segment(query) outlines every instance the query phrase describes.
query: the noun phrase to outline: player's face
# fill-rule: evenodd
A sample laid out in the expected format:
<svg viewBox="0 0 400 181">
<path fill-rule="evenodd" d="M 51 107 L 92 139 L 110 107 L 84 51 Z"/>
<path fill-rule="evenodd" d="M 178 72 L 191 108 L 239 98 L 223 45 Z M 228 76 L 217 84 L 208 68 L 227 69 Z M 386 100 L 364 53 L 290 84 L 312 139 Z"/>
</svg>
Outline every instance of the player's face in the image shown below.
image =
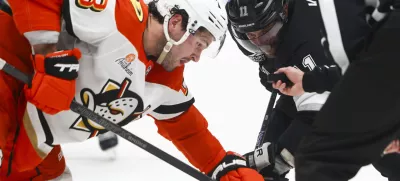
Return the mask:
<svg viewBox="0 0 400 181">
<path fill-rule="evenodd" d="M 207 48 L 212 42 L 214 38 L 211 34 L 210 32 L 206 31 L 207 30 L 202 31 L 198 30 L 194 35 L 190 35 L 182 44 L 175 46 L 173 46 L 170 52 L 171 53 L 168 53 L 163 62 L 162 65 L 167 71 L 171 71 L 175 69 L 175 68 L 183 65 L 188 62 L 193 61 L 198 62 L 200 58 L 200 56 L 203 50 Z M 171 34 L 171 38 L 179 40 L 183 35 L 186 31 L 180 30 L 181 32 L 178 37 L 174 38 Z"/>
<path fill-rule="evenodd" d="M 283 25 L 284 24 L 280 21 L 278 20 L 271 23 L 262 29 L 257 31 L 246 33 L 247 36 L 252 43 L 260 48 L 266 55 L 270 57 L 274 57 L 275 55 L 276 50 L 278 42 L 278 38 L 277 36 L 279 31 Z"/>
</svg>

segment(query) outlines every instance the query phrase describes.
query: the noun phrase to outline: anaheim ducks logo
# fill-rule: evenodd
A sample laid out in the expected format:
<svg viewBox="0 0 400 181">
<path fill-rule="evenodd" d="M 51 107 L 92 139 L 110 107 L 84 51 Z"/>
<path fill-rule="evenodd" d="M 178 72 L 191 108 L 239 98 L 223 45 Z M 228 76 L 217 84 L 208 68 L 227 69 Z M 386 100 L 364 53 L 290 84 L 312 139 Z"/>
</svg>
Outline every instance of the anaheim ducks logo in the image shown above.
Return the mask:
<svg viewBox="0 0 400 181">
<path fill-rule="evenodd" d="M 148 110 L 150 106 L 143 110 L 143 102 L 141 98 L 135 92 L 129 91 L 129 87 L 131 83 L 130 79 L 125 79 L 120 84 L 112 80 L 108 80 L 106 84 L 103 87 L 100 93 L 96 94 L 90 89 L 86 88 L 80 92 L 80 96 L 83 104 L 91 110 L 103 117 L 116 124 L 123 126 L 132 121 L 138 119 L 142 117 L 142 113 Z M 80 116 L 76 120 L 70 128 L 87 132 L 91 132 L 90 138 L 96 136 L 107 131 L 104 128 L 96 123 L 84 117 Z"/>
</svg>

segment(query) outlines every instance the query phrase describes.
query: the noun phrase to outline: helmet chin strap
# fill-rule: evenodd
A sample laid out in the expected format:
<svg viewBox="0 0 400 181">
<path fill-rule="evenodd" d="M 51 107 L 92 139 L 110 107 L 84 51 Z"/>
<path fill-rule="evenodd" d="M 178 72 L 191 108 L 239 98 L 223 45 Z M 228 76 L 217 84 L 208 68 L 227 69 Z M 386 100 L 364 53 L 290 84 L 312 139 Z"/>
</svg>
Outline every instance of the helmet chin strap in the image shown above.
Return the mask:
<svg viewBox="0 0 400 181">
<path fill-rule="evenodd" d="M 170 15 L 166 15 L 164 19 L 163 27 L 165 38 L 166 36 L 167 42 L 165 46 L 164 46 L 163 50 L 158 58 L 156 62 L 159 64 L 161 64 L 164 60 L 166 56 L 170 51 L 173 46 L 175 45 L 179 45 L 181 44 L 189 37 L 190 33 L 189 31 L 186 31 L 184 35 L 183 35 L 179 41 L 177 41 L 177 42 L 170 38 L 168 31 L 168 27 L 169 21 L 172 16 Z"/>
<path fill-rule="evenodd" d="M 169 52 L 171 49 L 173 45 L 173 43 L 169 41 L 168 41 L 164 47 L 163 50 L 157 60 L 157 63 L 160 64 L 162 63 L 166 56 Z"/>
</svg>

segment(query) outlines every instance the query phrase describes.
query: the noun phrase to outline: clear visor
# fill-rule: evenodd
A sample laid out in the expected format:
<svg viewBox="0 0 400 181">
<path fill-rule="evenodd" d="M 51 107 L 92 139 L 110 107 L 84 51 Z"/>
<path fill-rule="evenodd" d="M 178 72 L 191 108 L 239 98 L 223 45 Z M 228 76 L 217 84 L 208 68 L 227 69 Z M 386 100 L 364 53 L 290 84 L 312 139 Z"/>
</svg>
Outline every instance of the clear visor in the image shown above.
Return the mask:
<svg viewBox="0 0 400 181">
<path fill-rule="evenodd" d="M 253 32 L 246 33 L 247 38 L 263 52 L 268 56 L 270 57 L 274 57 L 275 56 L 275 52 L 278 44 L 278 34 L 283 25 L 283 24 L 280 20 L 276 20 L 271 23 L 264 28 L 260 30 Z"/>
<path fill-rule="evenodd" d="M 206 56 L 210 58 L 214 58 L 218 55 L 224 44 L 226 36 L 226 34 L 224 34 L 224 36 L 219 40 L 215 40 L 211 42 L 211 44 L 206 43 L 208 42 L 202 41 L 200 39 L 200 42 L 204 43 L 204 47 L 201 53 L 201 56 Z"/>
</svg>

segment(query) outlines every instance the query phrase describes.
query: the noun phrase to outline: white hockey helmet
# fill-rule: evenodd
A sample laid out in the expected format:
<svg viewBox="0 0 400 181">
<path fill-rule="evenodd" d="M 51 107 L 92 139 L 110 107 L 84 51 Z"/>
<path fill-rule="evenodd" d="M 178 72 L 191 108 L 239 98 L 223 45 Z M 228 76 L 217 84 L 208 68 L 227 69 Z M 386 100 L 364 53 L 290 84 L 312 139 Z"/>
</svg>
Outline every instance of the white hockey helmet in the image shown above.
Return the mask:
<svg viewBox="0 0 400 181">
<path fill-rule="evenodd" d="M 227 29 L 227 25 L 228 21 L 226 12 L 223 4 L 218 0 L 157 0 L 156 5 L 157 9 L 164 18 L 164 22 L 163 26 L 165 35 L 168 42 L 164 48 L 164 50 L 162 54 L 157 62 L 161 63 L 163 61 L 164 57 L 169 51 L 173 45 L 178 45 L 184 42 L 190 34 L 194 34 L 198 29 L 198 28 L 203 27 L 209 31 L 215 38 L 215 42 L 208 49 L 212 49 L 212 53 L 210 55 L 215 57 L 219 51 L 222 47 L 225 37 Z M 178 9 L 185 10 L 188 15 L 188 23 L 185 34 L 179 41 L 175 41 L 170 38 L 168 31 L 168 23 L 170 19 L 173 15 L 171 9 L 175 7 Z"/>
</svg>

